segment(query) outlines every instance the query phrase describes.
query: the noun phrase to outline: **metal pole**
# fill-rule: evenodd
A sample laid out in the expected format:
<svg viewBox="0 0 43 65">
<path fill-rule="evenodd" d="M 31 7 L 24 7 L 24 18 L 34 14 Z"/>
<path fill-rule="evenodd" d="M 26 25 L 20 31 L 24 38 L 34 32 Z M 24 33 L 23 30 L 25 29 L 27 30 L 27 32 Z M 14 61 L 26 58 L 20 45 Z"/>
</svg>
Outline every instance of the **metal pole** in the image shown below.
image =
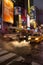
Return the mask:
<svg viewBox="0 0 43 65">
<path fill-rule="evenodd" d="M 28 0 L 28 12 L 30 15 L 30 0 Z"/>
</svg>

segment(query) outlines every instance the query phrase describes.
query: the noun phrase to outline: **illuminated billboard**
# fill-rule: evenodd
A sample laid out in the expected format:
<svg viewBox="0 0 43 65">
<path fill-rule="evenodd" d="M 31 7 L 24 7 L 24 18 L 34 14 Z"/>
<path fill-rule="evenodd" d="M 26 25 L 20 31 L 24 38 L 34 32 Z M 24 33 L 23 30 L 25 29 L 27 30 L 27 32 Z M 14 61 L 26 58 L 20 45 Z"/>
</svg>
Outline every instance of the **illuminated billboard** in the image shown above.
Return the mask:
<svg viewBox="0 0 43 65">
<path fill-rule="evenodd" d="M 14 22 L 14 18 L 13 14 L 14 10 L 14 5 L 12 1 L 10 0 L 3 0 L 3 21 L 6 22 L 13 24 Z"/>
</svg>

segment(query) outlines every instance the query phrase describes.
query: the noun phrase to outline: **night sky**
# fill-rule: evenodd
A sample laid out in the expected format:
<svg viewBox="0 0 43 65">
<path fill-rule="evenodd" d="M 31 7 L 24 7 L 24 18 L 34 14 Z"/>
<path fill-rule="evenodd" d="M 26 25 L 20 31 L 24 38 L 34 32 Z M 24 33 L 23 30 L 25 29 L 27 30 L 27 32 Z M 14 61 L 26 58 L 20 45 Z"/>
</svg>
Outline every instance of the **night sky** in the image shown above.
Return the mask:
<svg viewBox="0 0 43 65">
<path fill-rule="evenodd" d="M 34 0 L 34 5 L 38 7 L 39 9 L 43 9 L 43 0 Z"/>
<path fill-rule="evenodd" d="M 37 6 L 38 9 L 43 10 L 43 0 L 34 0 L 34 5 Z M 42 25 L 43 23 L 43 14 L 42 14 L 39 16 L 39 20 Z"/>
</svg>

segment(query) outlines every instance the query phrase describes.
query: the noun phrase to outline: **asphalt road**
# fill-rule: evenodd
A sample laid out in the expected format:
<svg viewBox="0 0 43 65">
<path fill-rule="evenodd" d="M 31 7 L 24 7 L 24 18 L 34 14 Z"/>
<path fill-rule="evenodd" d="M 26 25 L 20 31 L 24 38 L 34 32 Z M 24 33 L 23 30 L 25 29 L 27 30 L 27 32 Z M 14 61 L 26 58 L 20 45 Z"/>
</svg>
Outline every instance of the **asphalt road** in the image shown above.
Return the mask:
<svg viewBox="0 0 43 65">
<path fill-rule="evenodd" d="M 8 65 L 12 64 L 11 65 L 15 63 L 17 62 L 13 62 L 16 60 L 18 63 L 18 59 L 20 62 L 18 64 L 20 63 L 21 65 L 21 59 L 23 62 L 26 61 L 26 63 L 25 62 L 24 64 L 28 65 L 26 64 L 27 63 L 30 63 L 31 61 L 32 65 L 43 65 L 43 42 L 39 43 L 41 44 L 37 44 L 33 43 L 35 44 L 26 43 L 24 48 L 24 44 L 22 48 L 21 45 L 22 47 L 22 44 L 20 44 L 21 46 L 19 48 L 16 48 L 14 44 L 15 42 L 16 41 L 12 41 L 8 42 L 10 41 L 5 41 L 4 39 L 2 40 L 1 38 L 0 43 L 0 65 L 3 65 L 1 64 L 6 65 L 6 64 Z M 26 46 L 27 44 L 27 48 Z M 22 49 L 22 50 L 21 51 L 21 49 Z M 18 52 L 18 50 L 19 50 L 19 51 Z M 16 52 L 15 53 L 15 51 L 16 51 Z M 17 54 L 19 55 L 16 55 Z M 21 55 L 21 56 L 20 57 L 20 55 Z M 23 63 L 22 63 L 22 64 L 23 64 Z"/>
<path fill-rule="evenodd" d="M 16 65 L 17 62 L 24 61 L 24 58 L 20 56 L 18 56 L 14 53 L 8 51 L 1 48 L 0 49 L 0 65 L 9 65 L 15 62 Z"/>
</svg>

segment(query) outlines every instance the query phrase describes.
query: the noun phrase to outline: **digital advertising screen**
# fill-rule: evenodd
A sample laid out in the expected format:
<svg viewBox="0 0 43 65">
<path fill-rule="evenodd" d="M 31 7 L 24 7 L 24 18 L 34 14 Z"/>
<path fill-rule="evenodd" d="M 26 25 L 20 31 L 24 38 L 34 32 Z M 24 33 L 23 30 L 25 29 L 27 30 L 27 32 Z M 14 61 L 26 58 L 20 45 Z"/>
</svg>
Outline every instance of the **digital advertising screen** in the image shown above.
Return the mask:
<svg viewBox="0 0 43 65">
<path fill-rule="evenodd" d="M 12 1 L 10 0 L 3 0 L 3 21 L 6 22 L 13 24 L 14 22 L 14 5 Z"/>
</svg>

